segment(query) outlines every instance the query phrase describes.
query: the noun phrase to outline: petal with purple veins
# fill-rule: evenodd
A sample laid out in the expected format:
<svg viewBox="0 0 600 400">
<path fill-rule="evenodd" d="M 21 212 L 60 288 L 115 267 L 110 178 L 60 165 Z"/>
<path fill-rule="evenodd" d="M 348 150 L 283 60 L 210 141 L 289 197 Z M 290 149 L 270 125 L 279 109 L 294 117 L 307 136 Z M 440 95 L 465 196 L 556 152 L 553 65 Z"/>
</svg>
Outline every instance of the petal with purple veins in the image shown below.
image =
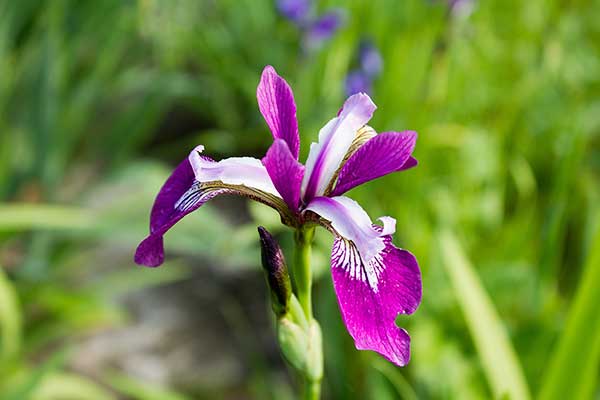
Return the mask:
<svg viewBox="0 0 600 400">
<path fill-rule="evenodd" d="M 370 139 L 354 152 L 342 167 L 338 175 L 336 184 L 332 194 L 335 196 L 340 195 L 353 188 L 361 184 L 388 174 L 406 169 L 416 165 L 416 161 L 411 155 L 414 149 L 417 137 L 416 132 L 410 131 L 402 132 L 385 132 L 377 135 Z"/>
<path fill-rule="evenodd" d="M 325 191 L 356 136 L 357 131 L 369 121 L 377 107 L 365 93 L 358 93 L 348 98 L 338 116 L 329 121 L 320 131 L 318 143 L 312 143 L 306 163 L 306 170 L 302 184 L 303 198 L 307 203 L 313 198 L 322 195 Z"/>
<path fill-rule="evenodd" d="M 260 82 L 257 89 L 257 97 L 259 108 L 271 131 L 274 138 L 280 138 L 286 141 L 295 159 L 298 158 L 300 142 L 298 131 L 298 125 L 296 115 L 296 106 L 292 90 L 288 84 L 275 70 L 272 66 L 266 66 L 263 71 Z"/>
<path fill-rule="evenodd" d="M 164 184 L 156 198 L 151 212 L 149 236 L 141 242 L 136 251 L 135 262 L 139 264 L 154 267 L 163 263 L 164 259 L 163 236 L 167 231 L 186 215 L 197 209 L 209 200 L 221 194 L 232 194 L 244 196 L 263 203 L 279 211 L 284 221 L 291 221 L 292 217 L 287 207 L 271 181 L 265 168 L 259 160 L 248 158 L 231 158 L 216 162 L 207 157 L 201 156 L 202 146 L 198 146 L 174 171 Z"/>
<path fill-rule="evenodd" d="M 304 166 L 297 161 L 292 155 L 285 141 L 277 138 L 267 152 L 266 156 L 261 160 L 266 169 L 275 187 L 291 210 L 294 212 L 299 209 L 300 199 L 300 192 L 302 180 L 304 172 Z"/>
<path fill-rule="evenodd" d="M 382 226 L 373 225 L 368 215 L 357 203 L 345 196 L 330 198 L 319 197 L 312 200 L 307 209 L 318 214 L 326 220 L 325 224 L 336 235 L 331 258 L 333 281 L 343 319 L 358 349 L 376 351 L 397 365 L 406 365 L 410 356 L 410 339 L 406 331 L 396 326 L 395 319 L 399 313 L 409 314 L 415 311 L 421 301 L 421 275 L 416 259 L 408 251 L 399 249 L 392 244 L 391 235 L 395 230 L 395 219 L 388 217 L 381 217 Z"/>
</svg>

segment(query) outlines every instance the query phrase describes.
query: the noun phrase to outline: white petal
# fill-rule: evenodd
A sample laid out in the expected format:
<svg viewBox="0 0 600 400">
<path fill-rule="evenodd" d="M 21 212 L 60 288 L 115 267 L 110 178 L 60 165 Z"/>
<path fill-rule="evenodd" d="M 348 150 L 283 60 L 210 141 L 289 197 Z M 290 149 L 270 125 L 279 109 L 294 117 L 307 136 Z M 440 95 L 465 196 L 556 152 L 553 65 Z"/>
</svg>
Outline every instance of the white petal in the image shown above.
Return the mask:
<svg viewBox="0 0 600 400">
<path fill-rule="evenodd" d="M 204 146 L 197 146 L 190 154 L 189 159 L 197 181 L 201 183 L 215 181 L 219 181 L 225 184 L 236 185 L 242 185 L 281 197 L 275 188 L 265 168 L 260 160 L 249 157 L 235 157 L 222 160 L 217 162 L 201 156 L 200 153 L 204 150 Z"/>
</svg>

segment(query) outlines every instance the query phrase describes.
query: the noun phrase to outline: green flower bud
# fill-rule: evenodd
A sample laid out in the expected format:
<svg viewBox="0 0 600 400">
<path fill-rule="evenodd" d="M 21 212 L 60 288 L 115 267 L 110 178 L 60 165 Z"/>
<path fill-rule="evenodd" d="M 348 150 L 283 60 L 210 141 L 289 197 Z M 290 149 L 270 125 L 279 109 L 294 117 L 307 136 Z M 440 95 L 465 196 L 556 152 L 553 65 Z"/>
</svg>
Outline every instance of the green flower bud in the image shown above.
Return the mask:
<svg viewBox="0 0 600 400">
<path fill-rule="evenodd" d="M 306 368 L 306 352 L 308 345 L 308 337 L 303 329 L 298 325 L 289 319 L 284 317 L 279 319 L 277 322 L 277 332 L 279 344 L 285 358 L 296 370 L 302 372 L 304 375 Z"/>
<path fill-rule="evenodd" d="M 267 230 L 263 227 L 258 227 L 258 231 L 260 236 L 262 264 L 270 291 L 273 311 L 279 317 L 284 315 L 288 312 L 290 300 L 292 292 L 291 283 L 283 253 L 277 242 Z"/>
</svg>

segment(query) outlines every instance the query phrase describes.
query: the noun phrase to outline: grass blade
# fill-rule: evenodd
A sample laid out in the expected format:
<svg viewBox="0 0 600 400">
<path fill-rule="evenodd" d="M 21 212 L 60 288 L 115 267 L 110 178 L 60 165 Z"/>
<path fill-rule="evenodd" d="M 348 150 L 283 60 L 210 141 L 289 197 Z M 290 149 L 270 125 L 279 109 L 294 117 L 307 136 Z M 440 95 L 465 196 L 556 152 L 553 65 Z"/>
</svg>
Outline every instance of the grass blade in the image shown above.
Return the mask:
<svg viewBox="0 0 600 400">
<path fill-rule="evenodd" d="M 481 283 L 473 267 L 464 253 L 460 244 L 452 232 L 444 230 L 439 236 L 444 264 L 451 281 L 460 306 L 463 312 L 471 335 L 478 353 L 486 376 L 495 398 L 503 398 L 507 397 L 513 400 L 530 399 L 529 393 L 522 369 L 505 329 L 489 297 Z"/>
<path fill-rule="evenodd" d="M 2 360 L 7 360 L 12 358 L 18 354 L 21 346 L 21 314 L 19 300 L 15 289 L 2 268 L 0 266 L 0 338 L 1 342 L 0 353 Z"/>
<path fill-rule="evenodd" d="M 600 302 L 600 229 L 597 229 L 583 273 L 580 279 L 580 283 L 573 302 L 564 331 L 553 355 L 542 385 L 539 398 L 543 400 L 558 399 L 590 399 L 597 384 L 598 366 L 600 359 L 600 314 L 597 309 Z"/>
</svg>

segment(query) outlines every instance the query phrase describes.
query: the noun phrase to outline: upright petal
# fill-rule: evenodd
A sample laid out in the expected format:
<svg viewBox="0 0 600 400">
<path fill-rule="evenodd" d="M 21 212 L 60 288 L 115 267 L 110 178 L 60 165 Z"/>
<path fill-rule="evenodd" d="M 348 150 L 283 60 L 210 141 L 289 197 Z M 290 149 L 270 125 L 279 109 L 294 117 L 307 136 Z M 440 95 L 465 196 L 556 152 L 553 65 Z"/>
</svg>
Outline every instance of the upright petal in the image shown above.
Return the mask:
<svg viewBox="0 0 600 400">
<path fill-rule="evenodd" d="M 281 139 L 276 139 L 271 146 L 262 161 L 275 187 L 291 210 L 295 212 L 299 209 L 301 184 L 304 172 L 304 166 L 297 161 L 292 155 L 286 142 Z"/>
<path fill-rule="evenodd" d="M 257 89 L 257 97 L 259 108 L 269 127 L 275 139 L 280 138 L 286 141 L 294 158 L 298 159 L 300 142 L 296 114 L 296 105 L 291 88 L 283 78 L 279 76 L 272 66 L 266 66 L 263 71 L 260 82 Z"/>
<path fill-rule="evenodd" d="M 416 160 L 410 156 L 414 149 L 417 136 L 416 132 L 410 131 L 402 132 L 385 132 L 377 135 L 370 139 L 359 148 L 354 153 L 346 162 L 342 167 L 339 173 L 335 187 L 332 193 L 333 196 L 340 195 L 353 188 L 363 183 L 391 173 L 409 168 L 416 165 Z"/>
<path fill-rule="evenodd" d="M 302 185 L 303 199 L 307 203 L 314 197 L 320 196 L 324 193 L 355 137 L 357 131 L 370 120 L 376 107 L 367 94 L 359 93 L 348 98 L 338 116 L 329 121 L 320 131 L 318 143 L 312 143 L 306 165 L 306 171 Z"/>
<path fill-rule="evenodd" d="M 410 355 L 410 339 L 406 331 L 397 327 L 395 321 L 398 314 L 409 314 L 415 311 L 421 301 L 421 277 L 416 259 L 408 251 L 399 249 L 392 244 L 391 235 L 395 229 L 395 220 L 389 217 L 381 217 L 383 226 L 372 225 L 369 217 L 357 203 L 343 196 L 332 198 L 314 198 L 307 208 L 327 220 L 326 224 L 337 235 L 332 250 L 332 275 L 340 309 L 346 326 L 358 349 L 375 351 L 396 364 L 402 366 L 408 362 Z"/>
<path fill-rule="evenodd" d="M 150 235 L 138 245 L 134 259 L 136 263 L 152 267 L 162 264 L 164 260 L 163 235 L 174 225 L 186 215 L 192 212 L 217 195 L 226 194 L 234 194 L 244 196 L 268 205 L 279 211 L 284 221 L 291 221 L 292 217 L 287 207 L 279 195 L 260 160 L 248 158 L 231 158 L 216 162 L 199 154 L 204 148 L 199 145 L 174 171 L 160 190 L 152 209 L 150 221 Z"/>
</svg>

